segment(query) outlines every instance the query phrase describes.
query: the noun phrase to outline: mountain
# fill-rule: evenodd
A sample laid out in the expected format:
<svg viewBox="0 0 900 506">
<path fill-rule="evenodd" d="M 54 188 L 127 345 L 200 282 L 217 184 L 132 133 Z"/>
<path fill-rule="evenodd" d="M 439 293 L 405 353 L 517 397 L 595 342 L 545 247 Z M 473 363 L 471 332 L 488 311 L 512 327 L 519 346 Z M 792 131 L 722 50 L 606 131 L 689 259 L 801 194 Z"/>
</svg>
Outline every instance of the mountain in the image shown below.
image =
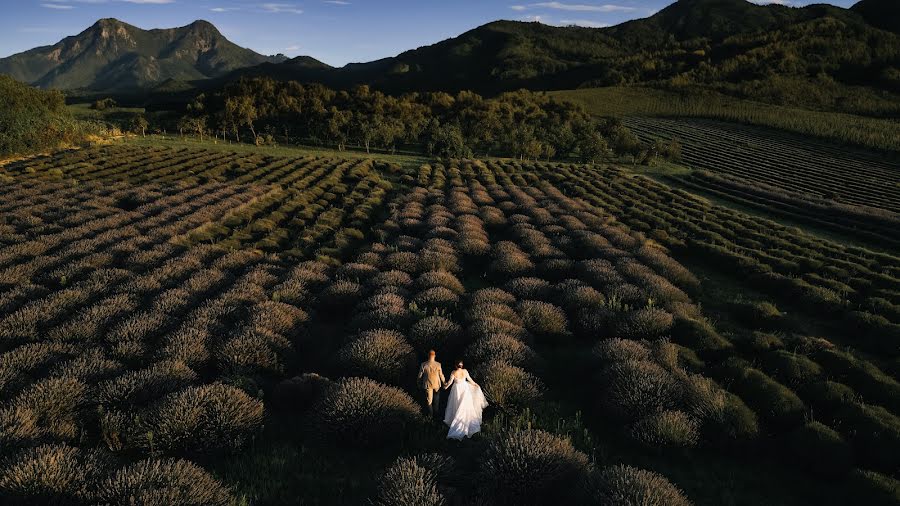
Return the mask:
<svg viewBox="0 0 900 506">
<path fill-rule="evenodd" d="M 900 69 L 900 38 L 874 26 L 860 13 L 872 11 L 861 4 L 852 10 L 821 4 L 798 8 L 781 5 L 759 5 L 743 0 L 679 0 L 651 16 L 607 28 L 563 27 L 512 21 L 499 21 L 486 24 L 450 39 L 368 63 L 354 63 L 335 69 L 318 66 L 297 66 L 290 62 L 238 70 L 227 79 L 248 75 L 313 82 L 344 88 L 363 83 L 391 92 L 431 90 L 455 91 L 469 89 L 489 94 L 519 88 L 543 90 L 615 85 L 671 83 L 713 85 L 720 88 L 757 88 L 768 93 L 764 81 L 780 77 L 794 83 L 804 83 L 791 92 L 796 98 L 809 95 L 817 76 L 827 76 L 841 85 L 862 85 L 897 91 Z M 899 0 L 864 0 L 889 11 L 899 4 Z"/>
<path fill-rule="evenodd" d="M 861 15 L 867 22 L 876 27 L 896 33 L 900 33 L 900 3 L 896 0 L 862 0 L 850 8 L 855 12 Z"/>
<path fill-rule="evenodd" d="M 218 77 L 237 69 L 267 62 L 278 62 L 286 59 L 283 55 L 268 57 L 238 46 L 229 41 L 208 21 L 196 21 L 181 28 L 144 30 L 115 19 L 100 20 L 78 35 L 67 37 L 54 45 L 36 48 L 0 60 L 0 73 L 41 88 L 78 89 L 101 91 L 130 90 L 148 88 L 169 80 L 188 81 Z"/>
</svg>

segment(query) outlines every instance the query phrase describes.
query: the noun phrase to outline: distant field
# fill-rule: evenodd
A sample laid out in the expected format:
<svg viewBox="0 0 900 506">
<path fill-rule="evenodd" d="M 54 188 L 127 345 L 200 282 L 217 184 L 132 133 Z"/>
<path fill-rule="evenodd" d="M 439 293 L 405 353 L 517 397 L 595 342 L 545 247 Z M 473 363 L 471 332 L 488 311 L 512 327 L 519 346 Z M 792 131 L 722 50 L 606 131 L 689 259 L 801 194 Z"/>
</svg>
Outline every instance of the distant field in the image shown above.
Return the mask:
<svg viewBox="0 0 900 506">
<path fill-rule="evenodd" d="M 840 143 L 894 152 L 894 157 L 900 150 L 900 121 L 872 118 L 848 114 L 816 111 L 767 104 L 738 99 L 711 92 L 681 94 L 657 89 L 636 87 L 610 87 L 548 92 L 554 96 L 582 104 L 590 113 L 601 116 L 645 116 L 710 118 L 761 126 L 766 126 L 836 141 Z"/>
<path fill-rule="evenodd" d="M 610 488 L 641 479 L 668 504 L 680 504 L 682 492 L 697 505 L 816 504 L 880 503 L 893 498 L 900 429 L 900 258 L 829 241 L 719 206 L 615 167 L 499 160 L 414 161 L 328 155 L 281 148 L 235 150 L 148 139 L 39 157 L 6 165 L 0 214 L 0 453 L 16 464 L 0 472 L 0 490 L 27 504 L 36 492 L 15 484 L 44 477 L 30 472 L 64 463 L 89 466 L 58 494 L 92 490 L 112 504 L 129 491 L 120 480 L 138 485 L 186 479 L 182 489 L 216 504 L 359 504 L 387 494 L 378 478 L 387 467 L 403 465 L 455 505 L 516 495 L 520 471 L 487 471 L 485 455 L 506 463 L 524 438 L 535 451 L 525 462 L 564 461 L 572 503 L 584 503 L 583 484 Z M 462 356 L 491 401 L 483 432 L 464 446 L 444 442 L 445 430 L 421 419 L 413 365 L 431 347 L 448 362 Z M 662 477 L 609 466 L 622 463 L 662 473 Z M 624 481 L 604 481 L 603 469 L 617 469 Z M 461 497 L 455 483 L 476 484 Z"/>
</svg>

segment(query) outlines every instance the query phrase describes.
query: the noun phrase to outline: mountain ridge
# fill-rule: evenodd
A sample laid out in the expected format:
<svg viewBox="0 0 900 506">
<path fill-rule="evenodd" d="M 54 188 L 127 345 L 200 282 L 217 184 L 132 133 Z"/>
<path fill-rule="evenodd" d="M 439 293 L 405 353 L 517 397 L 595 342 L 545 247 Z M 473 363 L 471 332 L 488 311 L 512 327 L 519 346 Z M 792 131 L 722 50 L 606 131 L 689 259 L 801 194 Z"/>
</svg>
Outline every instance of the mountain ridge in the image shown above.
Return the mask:
<svg viewBox="0 0 900 506">
<path fill-rule="evenodd" d="M 267 62 L 276 62 L 282 59 L 263 55 L 229 42 L 211 22 L 198 20 L 181 27 L 144 30 L 114 18 L 102 18 L 78 34 L 64 38 L 55 44 L 40 47 L 0 59 L 0 73 L 7 74 L 18 80 L 42 88 L 108 90 L 148 88 L 171 79 L 188 81 L 217 77 L 237 69 Z"/>
</svg>

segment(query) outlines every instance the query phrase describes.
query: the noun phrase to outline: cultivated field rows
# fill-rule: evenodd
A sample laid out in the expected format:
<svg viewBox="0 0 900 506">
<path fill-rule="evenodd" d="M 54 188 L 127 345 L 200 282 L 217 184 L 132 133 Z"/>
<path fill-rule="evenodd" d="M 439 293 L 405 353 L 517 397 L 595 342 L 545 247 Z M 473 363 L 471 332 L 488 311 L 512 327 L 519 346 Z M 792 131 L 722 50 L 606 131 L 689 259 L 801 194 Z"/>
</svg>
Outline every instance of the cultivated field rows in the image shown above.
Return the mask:
<svg viewBox="0 0 900 506">
<path fill-rule="evenodd" d="M 428 429 L 415 399 L 414 366 L 427 349 L 464 358 L 497 412 L 511 418 L 556 402 L 562 385 L 546 353 L 563 348 L 588 357 L 582 374 L 591 392 L 574 408 L 609 423 L 632 444 L 672 454 L 698 447 L 731 451 L 750 441 L 801 441 L 782 450 L 784 459 L 826 474 L 860 469 L 895 475 L 900 454 L 897 358 L 900 259 L 812 238 L 797 231 L 715 206 L 648 180 L 598 166 L 460 160 L 408 169 L 386 163 L 313 157 L 280 158 L 194 150 L 149 149 L 124 145 L 58 154 L 11 166 L 9 191 L 0 196 L 0 437 L 5 465 L 0 472 L 0 492 L 23 502 L 47 494 L 76 503 L 124 504 L 136 497 L 192 498 L 195 504 L 226 504 L 239 486 L 212 477 L 217 458 L 253 445 L 278 400 L 315 441 L 351 447 L 396 448 L 397 462 L 386 471 L 394 480 L 415 479 L 432 495 L 453 495 L 451 455 L 403 456 L 408 437 Z M 537 503 L 561 495 L 579 501 L 619 497 L 637 487 L 663 504 L 688 504 L 678 487 L 654 472 L 594 459 L 591 444 L 544 426 L 486 433 L 484 454 L 471 478 L 479 497 Z M 836 343 L 808 336 L 763 334 L 751 343 L 731 341 L 719 334 L 693 299 L 703 289 L 695 276 L 670 255 L 704 256 L 725 269 L 739 269 L 759 285 L 845 317 L 853 333 Z M 68 479 L 51 490 L 44 477 L 65 468 Z M 390 479 L 372 500 L 390 502 Z M 824 451 L 826 470 L 808 460 Z M 323 340 L 319 330 L 338 329 Z"/>
</svg>

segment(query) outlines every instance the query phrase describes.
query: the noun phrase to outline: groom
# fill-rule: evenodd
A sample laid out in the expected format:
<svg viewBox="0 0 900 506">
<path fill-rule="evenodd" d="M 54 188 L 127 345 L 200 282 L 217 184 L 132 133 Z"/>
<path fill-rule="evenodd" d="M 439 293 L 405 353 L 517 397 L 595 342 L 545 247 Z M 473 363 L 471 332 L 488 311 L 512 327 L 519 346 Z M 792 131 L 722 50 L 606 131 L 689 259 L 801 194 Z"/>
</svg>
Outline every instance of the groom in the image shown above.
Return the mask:
<svg viewBox="0 0 900 506">
<path fill-rule="evenodd" d="M 418 378 L 422 386 L 425 390 L 425 399 L 427 410 L 433 418 L 439 415 L 441 389 L 446 381 L 440 363 L 436 361 L 436 352 L 432 349 L 428 354 L 428 360 L 422 363 L 418 374 Z"/>
</svg>

